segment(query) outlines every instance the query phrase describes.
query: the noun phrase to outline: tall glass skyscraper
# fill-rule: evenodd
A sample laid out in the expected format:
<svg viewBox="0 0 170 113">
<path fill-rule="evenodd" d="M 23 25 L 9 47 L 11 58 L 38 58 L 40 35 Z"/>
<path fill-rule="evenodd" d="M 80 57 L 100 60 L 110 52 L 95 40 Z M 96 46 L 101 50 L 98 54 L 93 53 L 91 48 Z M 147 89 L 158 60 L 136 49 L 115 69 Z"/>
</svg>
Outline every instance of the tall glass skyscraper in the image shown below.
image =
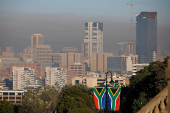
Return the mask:
<svg viewBox="0 0 170 113">
<path fill-rule="evenodd" d="M 157 51 L 157 12 L 141 12 L 141 14 L 137 14 L 136 19 L 137 22 L 136 27 L 136 54 L 138 54 L 139 62 L 140 63 L 149 63 L 153 61 L 154 61 L 156 56 L 155 55 Z"/>
<path fill-rule="evenodd" d="M 104 52 L 103 51 L 103 23 L 95 22 L 89 22 L 85 23 L 85 31 L 84 46 L 84 56 L 89 57 L 90 57 L 92 53 Z"/>
</svg>

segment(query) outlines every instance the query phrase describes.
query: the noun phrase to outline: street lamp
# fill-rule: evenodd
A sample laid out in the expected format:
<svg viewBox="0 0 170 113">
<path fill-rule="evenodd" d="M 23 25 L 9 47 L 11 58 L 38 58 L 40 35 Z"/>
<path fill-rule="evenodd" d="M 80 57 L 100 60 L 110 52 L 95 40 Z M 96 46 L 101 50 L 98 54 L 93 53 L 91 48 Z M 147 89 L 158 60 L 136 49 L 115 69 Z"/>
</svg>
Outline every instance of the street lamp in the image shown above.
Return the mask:
<svg viewBox="0 0 170 113">
<path fill-rule="evenodd" d="M 107 99 L 108 95 L 107 83 L 108 82 L 107 79 L 108 72 L 109 73 L 111 74 L 111 81 L 109 82 L 112 86 L 114 83 L 114 82 L 112 78 L 112 76 L 113 76 L 111 71 L 108 71 L 106 74 L 106 113 L 107 113 L 108 107 L 108 97 Z"/>
</svg>

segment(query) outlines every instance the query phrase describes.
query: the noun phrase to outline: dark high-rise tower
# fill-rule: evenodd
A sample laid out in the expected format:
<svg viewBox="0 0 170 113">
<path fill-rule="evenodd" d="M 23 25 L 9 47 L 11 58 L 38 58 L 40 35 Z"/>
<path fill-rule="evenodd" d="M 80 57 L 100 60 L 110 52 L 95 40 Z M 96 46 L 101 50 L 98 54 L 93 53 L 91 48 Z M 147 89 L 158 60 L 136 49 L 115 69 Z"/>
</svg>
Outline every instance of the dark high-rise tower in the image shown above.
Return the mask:
<svg viewBox="0 0 170 113">
<path fill-rule="evenodd" d="M 139 62 L 140 63 L 149 63 L 155 60 L 157 49 L 157 12 L 141 12 L 141 14 L 138 14 L 136 18 L 137 23 L 136 26 L 136 54 L 138 54 Z"/>
</svg>

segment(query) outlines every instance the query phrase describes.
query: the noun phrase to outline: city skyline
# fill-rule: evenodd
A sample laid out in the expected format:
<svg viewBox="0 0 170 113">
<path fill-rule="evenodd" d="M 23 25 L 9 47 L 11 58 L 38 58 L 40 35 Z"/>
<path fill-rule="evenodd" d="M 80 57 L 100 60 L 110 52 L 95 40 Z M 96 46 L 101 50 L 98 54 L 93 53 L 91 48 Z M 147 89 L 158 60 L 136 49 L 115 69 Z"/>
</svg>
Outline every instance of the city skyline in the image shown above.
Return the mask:
<svg viewBox="0 0 170 113">
<path fill-rule="evenodd" d="M 125 5 L 131 1 L 129 0 L 121 2 L 117 1 L 114 3 L 110 1 L 103 3 L 103 8 L 99 9 L 99 13 L 95 10 L 88 13 L 82 12 L 81 14 L 75 11 L 74 13 L 69 11 L 65 9 L 65 11 L 61 10 L 53 11 L 50 13 L 48 8 L 45 6 L 46 11 L 37 9 L 33 8 L 32 10 L 24 8 L 23 11 L 19 8 L 16 8 L 16 6 L 21 5 L 27 7 L 31 4 L 26 5 L 25 2 L 20 2 L 13 4 L 13 11 L 10 7 L 11 5 L 6 2 L 2 2 L 1 7 L 2 10 L 0 12 L 1 15 L 0 20 L 1 18 L 0 25 L 3 27 L 0 27 L 1 32 L 0 33 L 0 44 L 2 47 L 9 46 L 14 46 L 14 51 L 18 52 L 22 52 L 25 48 L 29 46 L 30 38 L 32 34 L 38 33 L 44 35 L 44 41 L 46 45 L 51 45 L 52 51 L 56 52 L 61 50 L 64 47 L 74 47 L 78 48 L 80 53 L 80 46 L 85 36 L 84 29 L 84 23 L 90 21 L 98 21 L 103 23 L 104 33 L 104 41 L 103 43 L 104 47 L 104 51 L 109 52 L 111 48 L 113 50 L 119 50 L 121 46 L 116 43 L 130 40 L 130 6 Z M 139 13 L 142 11 L 158 11 L 158 45 L 160 45 L 162 50 L 166 50 L 170 51 L 168 44 L 170 40 L 168 37 L 170 28 L 169 24 L 170 22 L 168 18 L 169 15 L 167 11 L 168 7 L 167 8 L 168 1 L 161 2 L 156 0 L 149 4 L 134 5 L 133 9 L 133 13 Z M 123 9 L 112 11 L 109 2 L 110 2 L 117 7 L 115 4 L 119 6 L 123 5 Z M 133 23 L 133 39 L 136 40 L 135 25 Z M 132 3 L 149 2 L 145 1 L 137 0 Z M 45 3 L 44 2 L 39 5 L 40 9 L 42 8 Z M 95 9 L 96 6 L 92 7 L 90 4 L 87 8 Z M 135 14 L 133 14 L 133 22 L 135 23 Z M 63 2 L 63 8 L 69 3 L 64 4 Z M 75 9 L 79 9 L 79 6 L 75 6 Z M 31 7 L 38 4 L 33 2 L 34 3 Z M 101 7 L 101 2 L 97 4 Z M 104 8 L 108 5 L 110 8 Z M 74 1 L 71 6 L 73 8 Z M 106 10 L 106 14 L 102 13 Z M 49 7 L 50 2 L 47 6 Z M 80 4 L 84 4 L 79 2 L 78 2 Z M 82 7 L 86 8 L 84 5 Z M 6 8 L 3 7 L 6 6 Z"/>
</svg>

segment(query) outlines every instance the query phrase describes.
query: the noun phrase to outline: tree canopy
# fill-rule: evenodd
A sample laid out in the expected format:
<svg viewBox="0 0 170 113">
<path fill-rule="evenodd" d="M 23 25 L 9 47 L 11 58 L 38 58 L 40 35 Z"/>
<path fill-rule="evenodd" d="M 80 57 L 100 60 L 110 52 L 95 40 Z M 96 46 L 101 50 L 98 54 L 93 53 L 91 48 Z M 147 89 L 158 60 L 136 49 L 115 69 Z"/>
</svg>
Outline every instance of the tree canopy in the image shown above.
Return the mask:
<svg viewBox="0 0 170 113">
<path fill-rule="evenodd" d="M 93 102 L 93 93 L 92 88 L 88 88 L 87 86 L 79 84 L 72 86 L 66 85 L 66 86 L 62 88 L 60 95 L 60 101 L 57 108 L 58 108 L 58 112 L 61 113 L 70 112 L 76 110 L 76 111 L 80 111 L 83 109 L 81 108 L 86 109 L 88 110 L 86 111 L 90 111 L 94 105 Z"/>
<path fill-rule="evenodd" d="M 129 86 L 122 88 L 122 97 L 121 112 L 131 112 L 135 113 L 142 108 L 142 107 L 167 86 L 167 81 L 165 77 L 165 70 L 167 66 L 168 59 L 170 59 L 170 57 L 166 57 L 168 58 L 165 58 L 164 62 L 157 61 L 155 62 L 151 62 L 148 66 L 141 70 L 137 72 L 137 74 L 132 76 L 130 79 L 130 83 Z"/>
</svg>

